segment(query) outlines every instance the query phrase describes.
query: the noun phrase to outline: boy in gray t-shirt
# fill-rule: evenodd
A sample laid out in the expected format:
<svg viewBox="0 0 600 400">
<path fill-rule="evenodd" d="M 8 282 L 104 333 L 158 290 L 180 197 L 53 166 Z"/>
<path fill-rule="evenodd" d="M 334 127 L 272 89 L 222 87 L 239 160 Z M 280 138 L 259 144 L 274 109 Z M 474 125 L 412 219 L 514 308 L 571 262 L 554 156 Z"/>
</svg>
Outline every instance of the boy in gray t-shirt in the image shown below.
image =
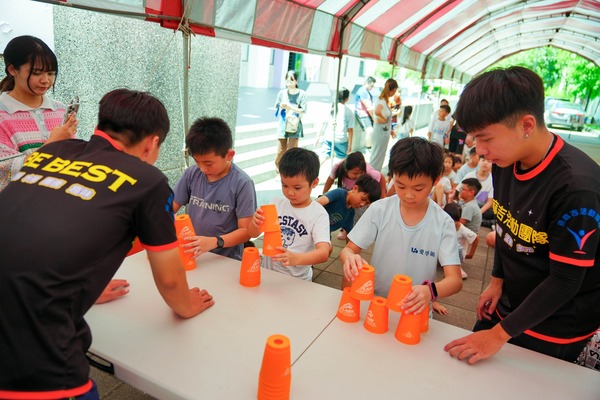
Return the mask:
<svg viewBox="0 0 600 400">
<path fill-rule="evenodd" d="M 186 205 L 187 212 L 190 216 L 196 235 L 185 239 L 190 241 L 184 246 L 194 253 L 194 259 L 209 251 L 241 261 L 244 243 L 251 239 L 247 229 L 257 205 L 255 189 L 252 179 L 232 162 L 234 154 L 231 130 L 223 120 L 218 118 L 199 118 L 192 126 L 186 137 L 186 145 L 196 164 L 186 170 L 175 187 L 173 207 L 176 213 L 182 205 Z"/>
<path fill-rule="evenodd" d="M 460 222 L 465 226 L 477 234 L 481 226 L 482 218 L 481 210 L 475 197 L 481 188 L 481 184 L 477 178 L 466 178 L 460 184 L 459 197 L 461 201 L 462 212 Z"/>
</svg>

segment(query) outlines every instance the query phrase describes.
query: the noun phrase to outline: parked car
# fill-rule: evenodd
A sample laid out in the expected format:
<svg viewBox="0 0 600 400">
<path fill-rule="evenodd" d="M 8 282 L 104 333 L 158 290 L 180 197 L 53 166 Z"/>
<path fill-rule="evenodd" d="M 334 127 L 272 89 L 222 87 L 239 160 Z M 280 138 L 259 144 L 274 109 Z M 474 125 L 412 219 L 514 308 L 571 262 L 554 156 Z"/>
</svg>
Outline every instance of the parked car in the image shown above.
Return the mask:
<svg viewBox="0 0 600 400">
<path fill-rule="evenodd" d="M 573 130 L 582 131 L 584 127 L 584 124 L 586 113 L 580 105 L 570 102 L 557 100 L 558 101 L 551 102 L 545 112 L 545 122 L 548 127 L 557 126 L 567 127 L 568 129 Z"/>
</svg>

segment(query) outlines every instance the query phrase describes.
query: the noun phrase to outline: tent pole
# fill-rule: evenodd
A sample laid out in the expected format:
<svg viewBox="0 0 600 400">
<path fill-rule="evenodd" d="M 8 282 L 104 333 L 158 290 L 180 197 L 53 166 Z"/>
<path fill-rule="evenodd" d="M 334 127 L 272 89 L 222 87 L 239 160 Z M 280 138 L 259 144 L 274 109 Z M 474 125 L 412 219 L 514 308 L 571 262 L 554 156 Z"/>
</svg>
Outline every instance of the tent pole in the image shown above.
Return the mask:
<svg viewBox="0 0 600 400">
<path fill-rule="evenodd" d="M 189 78 L 190 56 L 190 35 L 188 31 L 182 29 L 183 47 L 183 95 L 182 103 L 183 121 L 184 126 L 182 151 L 184 156 L 184 160 L 186 168 L 189 167 L 189 158 L 186 152 L 186 148 L 185 139 L 186 135 L 189 130 Z"/>
</svg>

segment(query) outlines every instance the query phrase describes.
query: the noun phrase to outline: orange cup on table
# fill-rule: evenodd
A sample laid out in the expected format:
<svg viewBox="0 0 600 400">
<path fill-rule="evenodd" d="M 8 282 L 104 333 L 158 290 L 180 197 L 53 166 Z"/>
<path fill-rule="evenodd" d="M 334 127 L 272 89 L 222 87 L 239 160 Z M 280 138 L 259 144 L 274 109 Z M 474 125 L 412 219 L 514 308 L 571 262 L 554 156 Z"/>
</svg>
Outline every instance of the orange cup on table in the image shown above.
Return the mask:
<svg viewBox="0 0 600 400">
<path fill-rule="evenodd" d="M 359 300 L 371 300 L 374 295 L 374 289 L 375 271 L 374 267 L 368 264 L 363 264 L 361 268 L 359 268 L 359 274 L 352 283 L 351 288 L 351 293 L 353 297 Z"/>
<path fill-rule="evenodd" d="M 291 379 L 291 350 L 289 338 L 284 335 L 278 334 L 269 337 L 266 344 L 259 376 L 258 393 L 257 399 L 264 400 L 289 399 L 290 395 Z"/>
<path fill-rule="evenodd" d="M 420 337 L 422 321 L 422 314 L 409 314 L 405 312 L 401 314 L 401 316 L 397 328 L 395 332 L 395 338 L 399 341 L 406 344 L 413 345 L 420 343 Z"/>
<path fill-rule="evenodd" d="M 283 244 L 280 230 L 276 230 L 278 231 L 265 232 L 263 239 L 263 255 L 272 256 L 283 253 L 281 250 L 277 250 L 277 247 L 283 246 Z"/>
<path fill-rule="evenodd" d="M 422 318 L 421 319 L 421 333 L 424 333 L 428 331 L 429 325 L 430 307 L 431 307 L 429 302 L 424 309 L 421 314 Z"/>
<path fill-rule="evenodd" d="M 280 231 L 280 227 L 277 210 L 275 204 L 267 204 L 261 206 L 262 211 L 265 218 L 261 226 L 261 232 L 269 232 Z"/>
<path fill-rule="evenodd" d="M 370 304 L 364 324 L 365 329 L 366 329 L 370 332 L 378 334 L 382 334 L 388 332 L 388 320 L 389 314 L 387 305 L 387 301 L 385 298 L 378 296 L 374 296 Z"/>
<path fill-rule="evenodd" d="M 351 296 L 350 287 L 345 287 L 343 290 L 341 299 L 338 308 L 337 314 L 337 318 L 344 322 L 351 323 L 358 322 L 360 319 L 360 301 Z"/>
<path fill-rule="evenodd" d="M 188 214 L 180 214 L 175 216 L 175 224 L 176 234 L 178 239 L 179 251 L 180 257 L 186 271 L 192 270 L 196 268 L 196 261 L 192 257 L 194 253 L 184 253 L 184 250 L 189 250 L 185 248 L 184 249 L 183 244 L 190 243 L 183 238 L 190 236 L 196 236 L 195 231 L 190 218 Z"/>
<path fill-rule="evenodd" d="M 387 299 L 387 307 L 391 310 L 397 312 L 402 312 L 401 305 L 402 307 L 402 302 L 406 296 L 412 289 L 412 278 L 406 275 L 398 274 L 393 277 Z"/>
<path fill-rule="evenodd" d="M 260 255 L 258 249 L 253 247 L 249 247 L 244 249 L 241 263 L 240 272 L 240 285 L 248 287 L 254 287 L 260 285 L 261 277 L 260 259 Z"/>
</svg>

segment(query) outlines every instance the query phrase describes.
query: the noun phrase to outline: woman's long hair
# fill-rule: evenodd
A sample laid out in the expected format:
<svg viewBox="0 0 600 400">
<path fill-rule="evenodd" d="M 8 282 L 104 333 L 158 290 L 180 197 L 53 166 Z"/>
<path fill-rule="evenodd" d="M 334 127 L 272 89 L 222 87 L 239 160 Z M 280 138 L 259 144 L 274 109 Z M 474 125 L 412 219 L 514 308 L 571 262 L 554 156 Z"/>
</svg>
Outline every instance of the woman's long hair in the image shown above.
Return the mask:
<svg viewBox="0 0 600 400">
<path fill-rule="evenodd" d="M 386 101 L 386 104 L 391 95 L 391 94 L 393 90 L 398 88 L 398 84 L 396 80 L 392 79 L 388 79 L 385 83 L 384 87 L 381 93 L 380 94 L 379 99 L 382 99 Z"/>
<path fill-rule="evenodd" d="M 350 93 L 348 89 L 344 87 L 343 87 L 338 91 L 337 101 L 340 105 L 341 104 L 349 98 Z M 331 111 L 331 115 L 333 116 L 334 114 L 334 110 L 335 104 L 332 104 Z"/>
<path fill-rule="evenodd" d="M 405 106 L 403 113 L 402 121 L 401 125 L 404 125 L 406 122 L 410 117 L 413 111 L 413 107 L 411 106 Z"/>
<path fill-rule="evenodd" d="M 0 81 L 0 93 L 13 90 L 15 85 L 14 77 L 8 72 L 11 65 L 18 70 L 21 66 L 29 64 L 31 65 L 27 82 L 29 89 L 29 80 L 35 67 L 45 71 L 54 71 L 56 76 L 58 73 L 58 65 L 56 56 L 52 51 L 41 39 L 31 36 L 26 35 L 13 38 L 7 45 L 3 54 L 6 77 Z"/>
<path fill-rule="evenodd" d="M 343 179 L 347 176 L 347 172 L 357 167 L 361 169 L 366 174 L 366 162 L 364 156 L 360 151 L 355 151 L 357 152 L 350 153 L 339 166 L 336 174 L 337 184 L 339 188 L 343 188 Z"/>
</svg>

